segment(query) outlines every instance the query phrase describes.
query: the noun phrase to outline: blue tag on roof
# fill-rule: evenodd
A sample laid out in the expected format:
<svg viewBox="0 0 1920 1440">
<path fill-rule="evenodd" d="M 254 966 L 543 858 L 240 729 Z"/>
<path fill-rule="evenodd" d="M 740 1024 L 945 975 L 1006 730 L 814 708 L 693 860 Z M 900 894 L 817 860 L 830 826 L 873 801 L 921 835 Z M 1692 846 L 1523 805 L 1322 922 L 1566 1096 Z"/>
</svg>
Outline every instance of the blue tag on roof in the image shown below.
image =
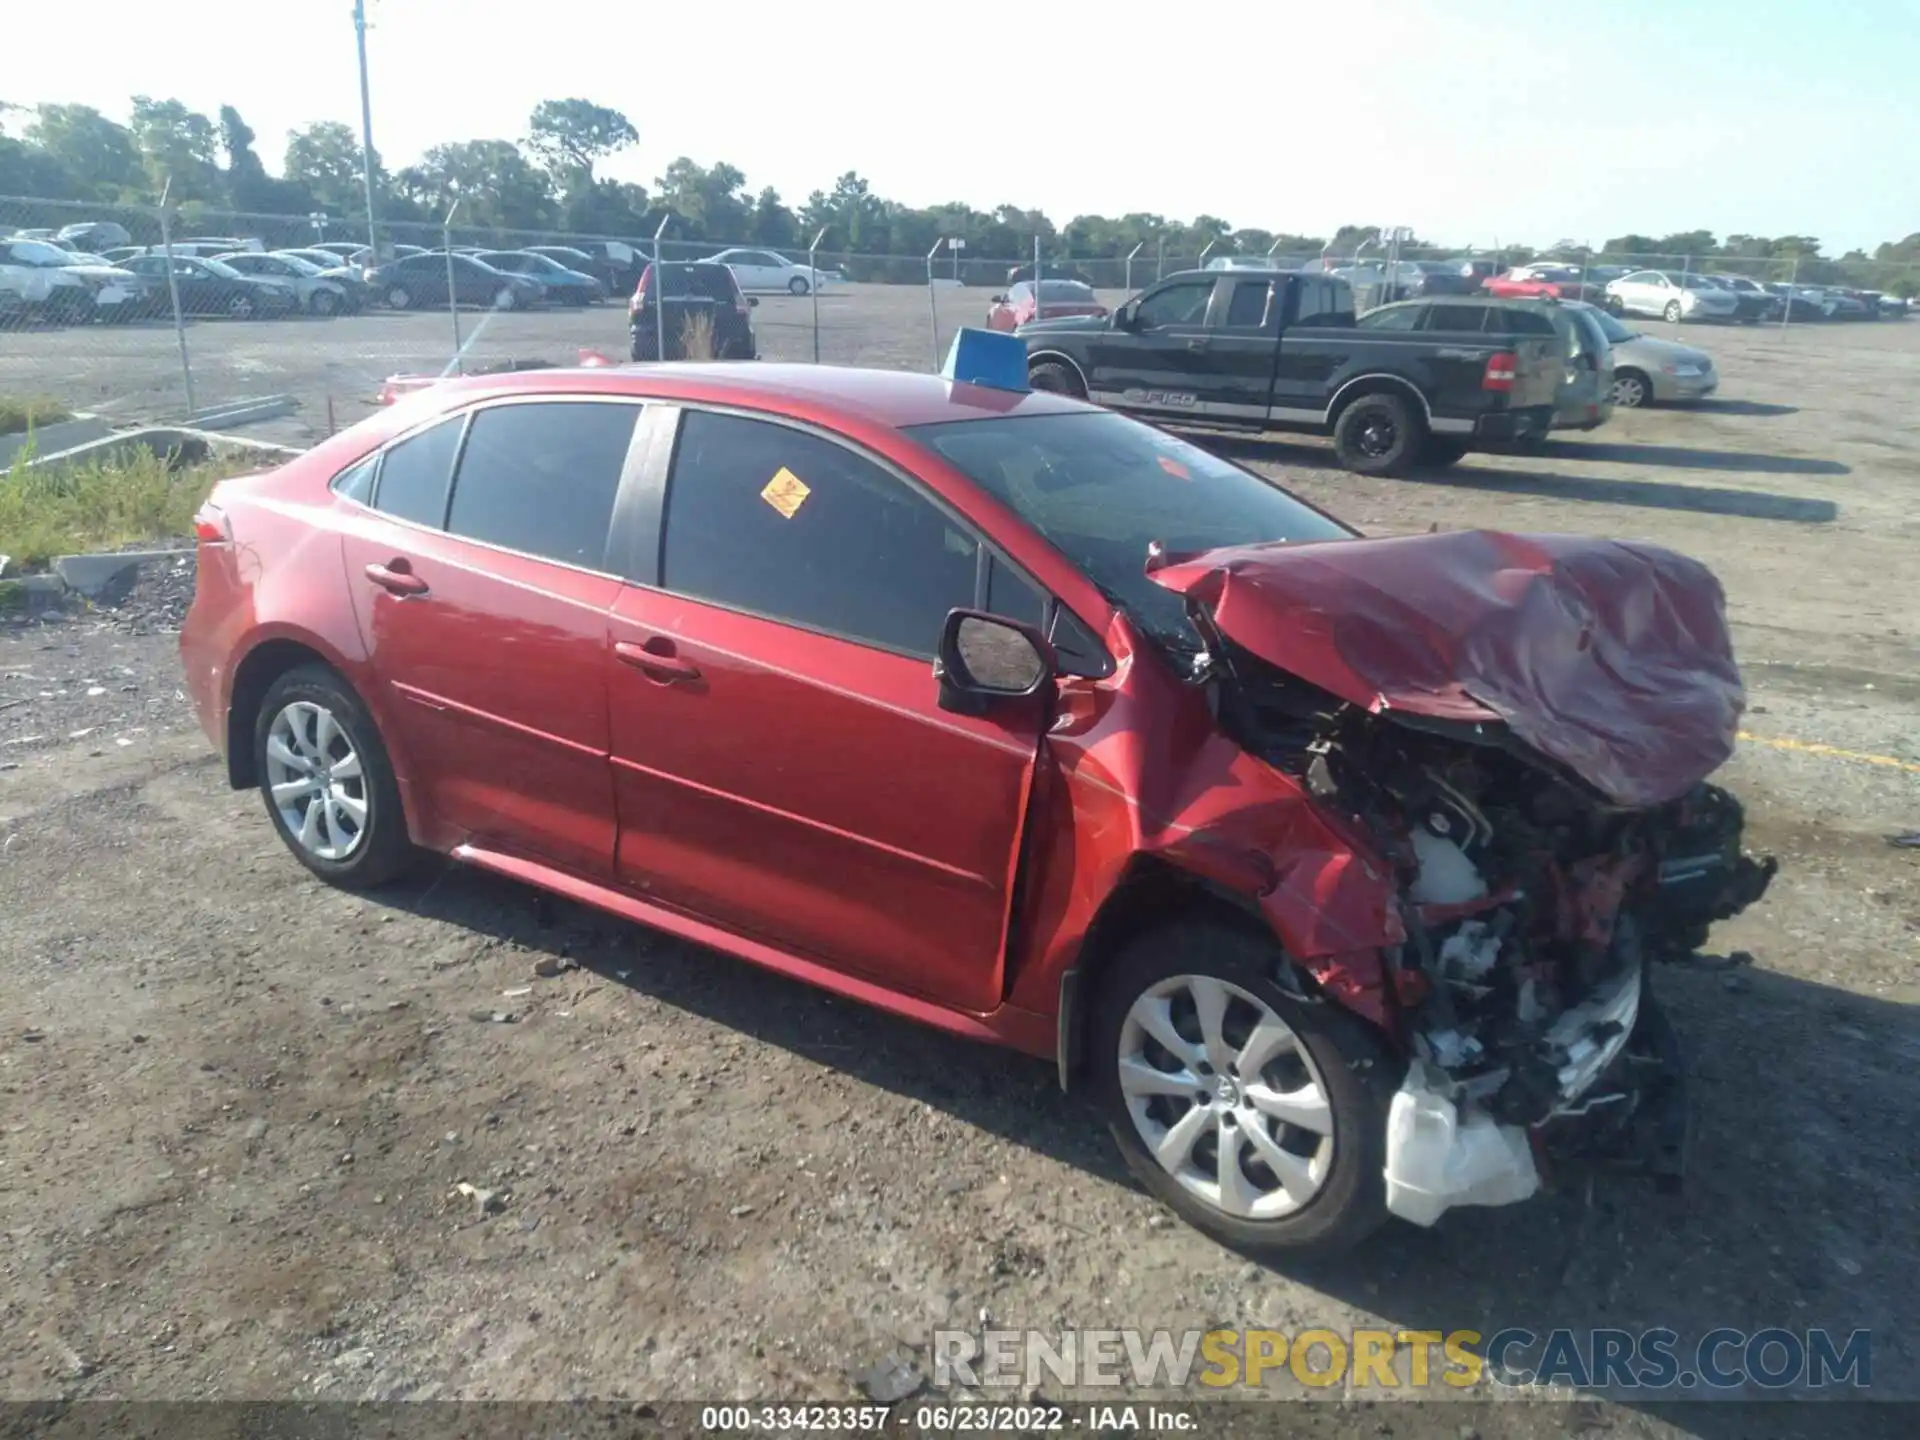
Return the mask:
<svg viewBox="0 0 1920 1440">
<path fill-rule="evenodd" d="M 1025 392 L 1030 389 L 1027 366 L 1028 353 L 1025 341 L 1011 333 L 964 327 L 955 334 L 940 374 L 949 380 L 1012 392 Z"/>
</svg>

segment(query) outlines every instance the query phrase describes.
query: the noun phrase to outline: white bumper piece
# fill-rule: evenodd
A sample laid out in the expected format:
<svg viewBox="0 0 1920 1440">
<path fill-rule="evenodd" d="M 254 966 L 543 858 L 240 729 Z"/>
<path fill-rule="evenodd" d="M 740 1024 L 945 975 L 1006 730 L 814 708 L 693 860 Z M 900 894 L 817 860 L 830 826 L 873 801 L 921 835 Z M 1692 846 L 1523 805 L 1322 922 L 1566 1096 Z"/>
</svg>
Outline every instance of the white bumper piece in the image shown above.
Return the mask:
<svg viewBox="0 0 1920 1440">
<path fill-rule="evenodd" d="M 1392 1101 L 1387 1124 L 1387 1150 L 1384 1170 L 1387 1209 L 1394 1215 L 1422 1226 L 1432 1226 L 1445 1211 L 1459 1205 L 1496 1206 L 1519 1202 L 1533 1196 L 1541 1185 L 1525 1128 L 1498 1124 L 1485 1113 L 1471 1112 L 1463 1120 L 1455 1103 L 1425 1081 L 1426 1064 L 1416 1061 Z"/>
</svg>

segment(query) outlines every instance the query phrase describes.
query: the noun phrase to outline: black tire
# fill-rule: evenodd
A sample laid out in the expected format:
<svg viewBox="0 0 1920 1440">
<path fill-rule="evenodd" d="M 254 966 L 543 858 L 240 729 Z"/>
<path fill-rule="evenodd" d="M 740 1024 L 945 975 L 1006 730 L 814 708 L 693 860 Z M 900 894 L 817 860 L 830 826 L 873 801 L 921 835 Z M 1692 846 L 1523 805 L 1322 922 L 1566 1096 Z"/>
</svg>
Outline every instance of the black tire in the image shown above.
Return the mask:
<svg viewBox="0 0 1920 1440">
<path fill-rule="evenodd" d="M 1087 1054 L 1092 1091 L 1125 1162 L 1146 1189 L 1201 1232 L 1243 1253 L 1275 1256 L 1340 1250 L 1364 1240 L 1388 1219 L 1383 1175 L 1388 1111 L 1404 1068 L 1365 1023 L 1331 1003 L 1303 1001 L 1288 993 L 1272 978 L 1284 959 L 1274 942 L 1252 932 L 1203 917 L 1147 931 L 1129 943 L 1102 977 L 1091 1018 Z M 1333 1156 L 1319 1190 L 1296 1211 L 1272 1220 L 1252 1220 L 1226 1214 L 1188 1191 L 1150 1153 L 1128 1110 L 1119 1075 L 1120 1046 L 1128 1011 L 1136 999 L 1155 984 L 1181 974 L 1221 979 L 1257 998 L 1291 1028 L 1312 1061 L 1332 1115 Z"/>
<path fill-rule="evenodd" d="M 808 280 L 803 277 L 795 276 L 790 281 L 788 287 L 789 293 L 795 296 L 804 296 L 808 294 L 810 286 Z"/>
<path fill-rule="evenodd" d="M 1029 382 L 1032 389 L 1061 394 L 1083 399 L 1087 397 L 1079 376 L 1070 366 L 1059 362 L 1041 362 L 1030 367 Z"/>
<path fill-rule="evenodd" d="M 1472 446 L 1467 442 L 1429 435 L 1421 451 L 1420 464 L 1425 469 L 1444 469 L 1455 464 L 1471 452 Z"/>
<path fill-rule="evenodd" d="M 365 889 L 382 885 L 402 875 L 415 862 L 418 853 L 410 842 L 395 774 L 377 728 L 359 697 L 338 673 L 326 665 L 315 663 L 290 669 L 269 686 L 254 724 L 254 757 L 261 795 L 275 830 L 294 856 L 320 879 L 347 889 Z M 291 703 L 300 701 L 315 703 L 328 710 L 360 759 L 367 816 L 360 843 L 344 859 L 332 860 L 313 854 L 291 833 L 272 795 L 268 742 L 274 718 Z"/>
<path fill-rule="evenodd" d="M 1407 474 L 1418 462 L 1429 436 L 1423 419 L 1401 395 L 1382 391 L 1359 396 L 1342 411 L 1334 426 L 1334 450 L 1341 465 L 1349 471 L 1372 476 L 1397 477 Z"/>
<path fill-rule="evenodd" d="M 1632 369 L 1617 369 L 1614 376 L 1612 392 L 1613 402 L 1616 408 L 1631 409 L 1648 407 L 1653 403 L 1653 394 L 1650 381 L 1643 373 Z"/>
<path fill-rule="evenodd" d="M 1624 302 L 1618 296 L 1609 296 L 1605 307 L 1609 313 L 1617 318 L 1623 316 L 1625 312 Z"/>
</svg>

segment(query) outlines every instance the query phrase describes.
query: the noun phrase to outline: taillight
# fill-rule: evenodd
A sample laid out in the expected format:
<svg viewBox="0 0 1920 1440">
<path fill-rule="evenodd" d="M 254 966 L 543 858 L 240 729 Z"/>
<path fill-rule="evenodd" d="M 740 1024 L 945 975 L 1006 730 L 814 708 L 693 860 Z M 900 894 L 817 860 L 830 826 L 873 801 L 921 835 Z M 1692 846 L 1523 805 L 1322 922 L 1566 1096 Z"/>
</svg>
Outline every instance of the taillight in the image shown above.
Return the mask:
<svg viewBox="0 0 1920 1440">
<path fill-rule="evenodd" d="M 630 315 L 644 308 L 654 268 L 649 263 L 643 270 L 629 304 Z"/>
<path fill-rule="evenodd" d="M 734 291 L 734 306 L 739 316 L 749 316 L 751 308 L 748 299 L 736 284 Z"/>
<path fill-rule="evenodd" d="M 1486 363 L 1481 388 L 1488 391 L 1509 391 L 1513 388 L 1517 371 L 1517 355 L 1510 352 L 1501 352 L 1490 356 Z"/>
<path fill-rule="evenodd" d="M 193 529 L 196 540 L 202 544 L 223 545 L 233 542 L 229 518 L 223 510 L 209 501 L 203 504 L 193 518 Z"/>
</svg>

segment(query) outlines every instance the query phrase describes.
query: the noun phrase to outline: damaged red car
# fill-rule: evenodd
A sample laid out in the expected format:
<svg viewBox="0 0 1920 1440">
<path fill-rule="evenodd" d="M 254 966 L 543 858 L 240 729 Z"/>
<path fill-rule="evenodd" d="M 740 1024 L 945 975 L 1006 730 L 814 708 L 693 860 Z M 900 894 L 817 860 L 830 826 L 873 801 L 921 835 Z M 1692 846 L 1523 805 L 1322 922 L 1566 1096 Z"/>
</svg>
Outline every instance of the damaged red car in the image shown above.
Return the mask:
<svg viewBox="0 0 1920 1440">
<path fill-rule="evenodd" d="M 1450 1206 L 1522 1200 L 1559 1164 L 1588 1156 L 1675 1178 L 1685 1129 L 1680 1062 L 1651 977 L 1764 891 L 1773 866 L 1743 854 L 1741 805 L 1707 778 L 1730 754 L 1743 701 L 1716 580 L 1696 562 L 1647 545 L 1475 532 L 1371 540 L 1257 476 L 1163 431 L 1071 399 L 911 374 L 760 364 L 556 369 L 451 381 L 410 397 L 269 473 L 220 483 L 198 518 L 198 589 L 180 644 L 193 701 L 235 787 L 256 787 L 290 852 L 325 881 L 374 887 L 432 851 L 530 883 L 945 1030 L 1050 1058 L 1065 1086 L 1092 1094 L 1142 1183 L 1200 1229 L 1246 1249 L 1278 1251 L 1352 1243 L 1393 1214 L 1428 1225 Z"/>
</svg>

